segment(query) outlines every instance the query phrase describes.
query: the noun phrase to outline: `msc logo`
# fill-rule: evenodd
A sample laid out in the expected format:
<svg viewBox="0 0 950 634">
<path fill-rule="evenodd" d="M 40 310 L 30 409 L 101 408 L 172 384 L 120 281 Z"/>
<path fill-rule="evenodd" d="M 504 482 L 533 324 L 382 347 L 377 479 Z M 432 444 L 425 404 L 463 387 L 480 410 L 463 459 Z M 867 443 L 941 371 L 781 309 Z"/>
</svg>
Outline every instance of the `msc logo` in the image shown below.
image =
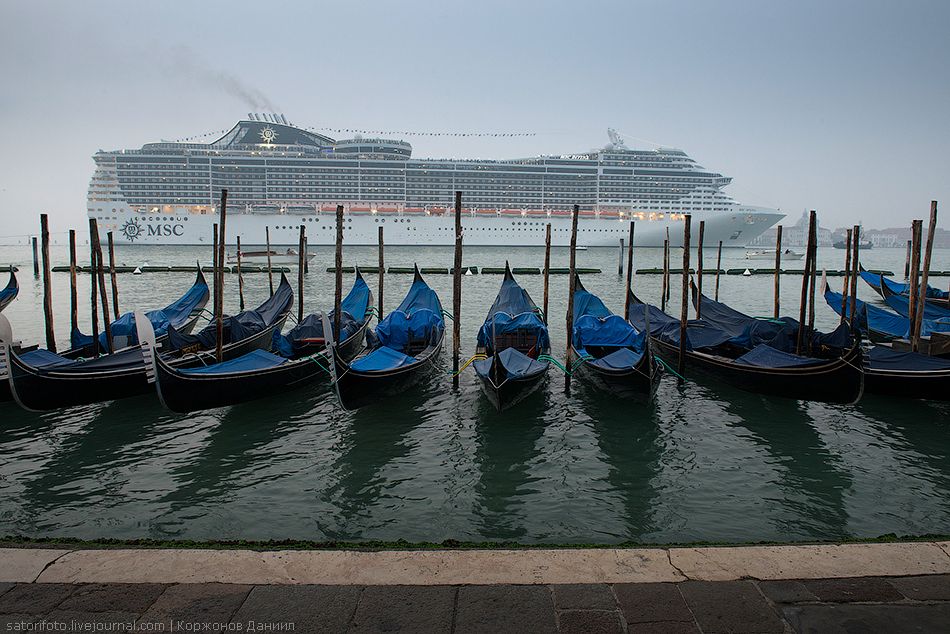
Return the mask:
<svg viewBox="0 0 950 634">
<path fill-rule="evenodd" d="M 125 222 L 121 228 L 121 231 L 126 238 L 131 242 L 133 242 L 141 236 L 143 232 L 143 228 L 136 217 Z"/>
<path fill-rule="evenodd" d="M 121 229 L 122 233 L 131 243 L 144 236 L 149 237 L 158 237 L 179 236 L 183 235 L 184 225 L 180 224 L 151 224 L 146 226 L 142 226 L 136 217 L 125 222 Z"/>
</svg>

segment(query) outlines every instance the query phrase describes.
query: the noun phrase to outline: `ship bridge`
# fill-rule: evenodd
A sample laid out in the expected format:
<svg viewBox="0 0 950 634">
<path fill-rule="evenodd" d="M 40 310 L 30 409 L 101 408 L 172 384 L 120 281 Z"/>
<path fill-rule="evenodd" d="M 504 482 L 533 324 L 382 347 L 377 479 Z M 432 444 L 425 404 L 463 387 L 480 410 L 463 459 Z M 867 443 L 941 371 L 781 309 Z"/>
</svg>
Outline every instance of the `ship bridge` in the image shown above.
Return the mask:
<svg viewBox="0 0 950 634">
<path fill-rule="evenodd" d="M 277 146 L 300 146 L 316 148 L 328 148 L 335 145 L 335 140 L 324 135 L 303 130 L 289 124 L 282 115 L 272 115 L 272 120 L 261 120 L 264 116 L 250 114 L 251 119 L 239 121 L 234 127 L 223 136 L 210 144 L 213 148 L 243 150 L 269 148 Z"/>
</svg>

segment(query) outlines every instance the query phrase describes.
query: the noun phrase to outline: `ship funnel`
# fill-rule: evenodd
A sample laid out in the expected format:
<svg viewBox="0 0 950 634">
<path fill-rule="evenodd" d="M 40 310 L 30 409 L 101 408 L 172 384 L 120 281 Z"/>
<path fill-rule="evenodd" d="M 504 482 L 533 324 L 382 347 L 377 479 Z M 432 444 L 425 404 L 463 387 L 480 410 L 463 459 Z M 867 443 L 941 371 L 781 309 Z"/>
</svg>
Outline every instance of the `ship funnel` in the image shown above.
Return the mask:
<svg viewBox="0 0 950 634">
<path fill-rule="evenodd" d="M 282 114 L 280 114 L 279 117 L 282 123 L 286 125 L 289 125 L 289 123 L 286 119 L 286 117 Z"/>
</svg>

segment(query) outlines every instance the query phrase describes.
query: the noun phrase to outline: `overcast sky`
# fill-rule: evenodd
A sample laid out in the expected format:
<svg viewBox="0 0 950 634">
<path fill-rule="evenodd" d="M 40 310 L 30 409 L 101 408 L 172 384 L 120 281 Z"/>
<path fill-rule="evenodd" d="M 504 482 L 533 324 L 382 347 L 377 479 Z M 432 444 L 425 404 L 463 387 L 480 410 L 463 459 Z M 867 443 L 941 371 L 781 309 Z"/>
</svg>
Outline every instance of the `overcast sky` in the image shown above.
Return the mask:
<svg viewBox="0 0 950 634">
<path fill-rule="evenodd" d="M 416 156 L 506 158 L 585 151 L 605 144 L 607 126 L 624 131 L 631 147 L 653 143 L 682 148 L 704 166 L 735 178 L 726 191 L 741 202 L 776 207 L 796 218 L 805 207 L 818 209 L 824 227 L 864 222 L 867 227 L 903 226 L 927 214 L 931 198 L 950 206 L 950 1 L 883 2 L 874 0 L 533 2 L 521 0 L 332 2 L 53 2 L 0 0 L 0 110 L 6 131 L 0 163 L 0 238 L 37 231 L 37 213 L 47 211 L 55 231 L 85 226 L 85 196 L 96 149 L 119 149 L 226 129 L 250 111 L 265 111 L 268 104 L 298 125 L 340 128 L 466 132 L 536 132 L 536 137 L 408 137 Z"/>
</svg>

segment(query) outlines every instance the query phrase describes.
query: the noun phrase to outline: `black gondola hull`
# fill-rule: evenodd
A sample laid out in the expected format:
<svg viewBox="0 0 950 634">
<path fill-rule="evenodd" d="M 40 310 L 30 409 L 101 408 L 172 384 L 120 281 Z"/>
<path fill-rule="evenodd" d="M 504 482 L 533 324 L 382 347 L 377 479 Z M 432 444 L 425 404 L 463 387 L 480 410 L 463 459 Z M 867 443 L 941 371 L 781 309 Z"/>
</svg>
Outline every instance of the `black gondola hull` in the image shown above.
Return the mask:
<svg viewBox="0 0 950 634">
<path fill-rule="evenodd" d="M 128 366 L 110 370 L 83 372 L 66 372 L 53 368 L 49 369 L 33 368 L 14 354 L 10 355 L 10 384 L 14 398 L 21 407 L 33 411 L 45 411 L 74 406 L 108 401 L 145 394 L 153 390 L 147 379 L 145 364 L 140 348 L 137 346 L 114 354 L 128 357 Z M 223 360 L 232 359 L 257 349 L 269 349 L 274 330 L 282 327 L 289 313 L 285 313 L 269 327 L 245 339 L 222 347 Z M 215 351 L 205 351 L 200 353 L 167 360 L 171 367 L 194 367 L 214 362 Z"/>
<path fill-rule="evenodd" d="M 156 385 L 160 399 L 165 407 L 175 412 L 184 413 L 238 404 L 272 396 L 319 382 L 327 378 L 330 362 L 324 350 L 315 349 L 311 357 L 292 360 L 273 368 L 223 374 L 185 374 L 161 360 L 156 360 Z M 366 320 L 360 330 L 340 345 L 341 356 L 348 361 L 353 359 L 362 349 L 369 320 Z"/>
<path fill-rule="evenodd" d="M 487 398 L 498 411 L 504 411 L 529 397 L 541 387 L 543 380 L 547 375 L 546 371 L 518 379 L 509 379 L 496 386 L 488 377 L 479 375 L 480 384 Z"/>
<path fill-rule="evenodd" d="M 857 344 L 841 357 L 820 365 L 789 368 L 769 368 L 742 365 L 727 359 L 697 352 L 686 352 L 685 372 L 695 371 L 725 382 L 745 391 L 800 400 L 847 404 L 856 403 L 863 395 L 865 378 L 863 350 Z M 656 346 L 657 353 L 670 365 L 676 367 L 679 357 L 679 347 L 652 338 L 651 343 Z"/>
<path fill-rule="evenodd" d="M 903 398 L 932 400 L 937 401 L 950 401 L 950 370 L 938 371 L 890 371 L 870 368 L 866 373 L 865 380 L 865 392 L 870 394 Z"/>
<path fill-rule="evenodd" d="M 444 332 L 434 347 L 424 358 L 413 364 L 392 370 L 373 372 L 362 372 L 351 368 L 348 361 L 338 352 L 336 347 L 333 348 L 336 380 L 334 386 L 343 409 L 354 410 L 371 404 L 384 398 L 399 395 L 417 384 L 432 372 L 442 349 L 444 338 Z"/>
<path fill-rule="evenodd" d="M 657 366 L 652 354 L 644 354 L 636 366 L 626 369 L 610 370 L 586 363 L 582 364 L 577 368 L 576 373 L 579 379 L 586 382 L 592 386 L 617 398 L 641 402 L 648 402 L 652 400 L 660 381 L 661 371 Z"/>
</svg>

